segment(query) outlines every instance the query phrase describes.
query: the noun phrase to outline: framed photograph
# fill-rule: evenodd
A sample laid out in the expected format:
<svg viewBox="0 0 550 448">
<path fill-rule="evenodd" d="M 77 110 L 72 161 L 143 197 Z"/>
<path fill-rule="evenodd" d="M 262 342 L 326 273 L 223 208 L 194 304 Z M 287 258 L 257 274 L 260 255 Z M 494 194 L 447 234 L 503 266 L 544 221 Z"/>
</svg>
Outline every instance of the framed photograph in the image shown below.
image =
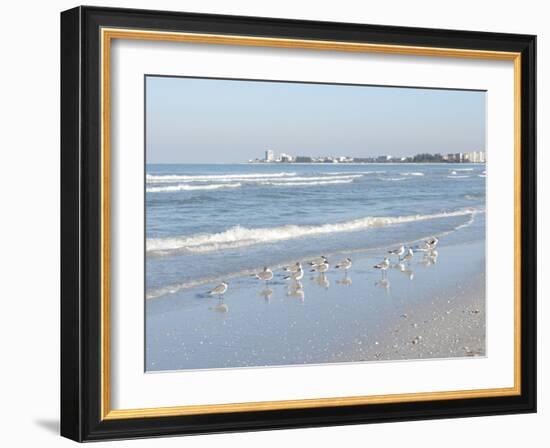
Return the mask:
<svg viewBox="0 0 550 448">
<path fill-rule="evenodd" d="M 89 7 L 79 7 L 61 13 L 61 229 L 62 235 L 61 434 L 76 441 L 536 412 L 536 269 L 535 36 Z"/>
</svg>

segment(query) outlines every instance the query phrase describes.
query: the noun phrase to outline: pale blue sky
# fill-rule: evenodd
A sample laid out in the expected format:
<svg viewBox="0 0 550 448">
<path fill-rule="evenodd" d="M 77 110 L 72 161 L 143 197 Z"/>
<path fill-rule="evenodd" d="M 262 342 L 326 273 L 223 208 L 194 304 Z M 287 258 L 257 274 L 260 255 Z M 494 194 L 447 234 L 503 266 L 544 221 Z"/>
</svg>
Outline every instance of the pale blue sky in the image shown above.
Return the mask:
<svg viewBox="0 0 550 448">
<path fill-rule="evenodd" d="M 405 88 L 251 81 L 156 77 L 147 76 L 146 81 L 146 154 L 148 163 L 222 163 L 241 162 L 254 158 L 262 158 L 266 149 L 297 155 L 315 156 L 326 155 L 364 157 L 388 154 L 396 156 L 412 155 L 420 152 L 443 153 L 485 150 L 485 133 L 486 119 L 485 92 Z"/>
</svg>

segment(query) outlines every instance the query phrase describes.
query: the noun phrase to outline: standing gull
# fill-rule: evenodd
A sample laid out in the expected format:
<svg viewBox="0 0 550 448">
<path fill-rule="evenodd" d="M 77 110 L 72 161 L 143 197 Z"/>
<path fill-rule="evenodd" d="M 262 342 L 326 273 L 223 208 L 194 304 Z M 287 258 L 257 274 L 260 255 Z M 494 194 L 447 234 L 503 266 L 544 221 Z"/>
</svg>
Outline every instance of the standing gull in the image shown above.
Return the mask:
<svg viewBox="0 0 550 448">
<path fill-rule="evenodd" d="M 386 256 L 383 261 L 375 265 L 374 266 L 375 269 L 380 269 L 383 275 L 384 275 L 385 271 L 389 268 L 390 264 L 389 260 Z"/>
<path fill-rule="evenodd" d="M 266 285 L 273 277 L 273 272 L 268 267 L 264 267 L 263 269 L 264 270 L 259 273 L 255 274 L 255 278 L 266 282 Z"/>
<path fill-rule="evenodd" d="M 227 290 L 228 288 L 228 283 L 224 281 L 209 292 L 210 295 L 216 295 L 219 297 L 223 296 Z"/>
<path fill-rule="evenodd" d="M 439 241 L 440 240 L 436 237 L 432 237 L 426 241 L 426 245 L 431 249 L 435 249 Z"/>
<path fill-rule="evenodd" d="M 328 260 L 326 256 L 323 255 L 311 261 L 308 263 L 312 266 L 315 266 L 320 265 L 326 263 L 328 263 Z"/>
<path fill-rule="evenodd" d="M 335 267 L 338 269 L 344 269 L 346 272 L 347 274 L 347 270 L 351 268 L 352 264 L 352 262 L 351 258 L 348 257 L 337 264 L 336 265 Z"/>
<path fill-rule="evenodd" d="M 292 272 L 288 275 L 284 277 L 285 280 L 289 280 L 298 281 L 302 279 L 304 275 L 304 273 L 302 267 L 300 263 L 298 263 L 298 266 L 296 271 Z"/>
<path fill-rule="evenodd" d="M 299 262 L 297 262 L 293 265 L 289 266 L 285 266 L 283 269 L 283 271 L 287 272 L 294 273 L 302 269 L 301 263 Z"/>
<path fill-rule="evenodd" d="M 327 260 L 326 259 L 323 263 L 314 265 L 313 268 L 312 270 L 311 268 L 311 272 L 315 272 L 323 273 L 327 272 L 329 268 L 329 264 Z"/>
<path fill-rule="evenodd" d="M 418 248 L 420 251 L 427 252 L 434 250 L 440 240 L 436 237 L 431 237 L 423 242 Z"/>
<path fill-rule="evenodd" d="M 399 261 L 404 254 L 405 252 L 405 246 L 403 245 L 402 244 L 399 248 L 391 250 L 388 253 L 391 255 L 397 255 Z"/>
</svg>

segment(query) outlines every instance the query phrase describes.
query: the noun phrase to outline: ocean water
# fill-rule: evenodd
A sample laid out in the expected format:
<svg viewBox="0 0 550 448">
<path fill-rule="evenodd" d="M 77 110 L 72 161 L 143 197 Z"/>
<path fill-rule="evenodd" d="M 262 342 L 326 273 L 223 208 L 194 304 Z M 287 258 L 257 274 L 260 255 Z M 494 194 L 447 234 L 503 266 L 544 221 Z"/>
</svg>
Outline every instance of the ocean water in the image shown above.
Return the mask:
<svg viewBox="0 0 550 448">
<path fill-rule="evenodd" d="M 277 266 L 310 257 L 379 248 L 450 232 L 471 222 L 474 215 L 485 211 L 485 164 L 370 164 L 352 165 L 330 164 L 285 164 L 175 165 L 146 165 L 146 298 L 153 299 L 203 284 L 210 284 L 266 266 Z M 485 231 L 477 227 L 477 233 Z M 480 238 L 485 236 L 466 234 Z"/>
<path fill-rule="evenodd" d="M 244 164 L 240 165 L 148 165 L 146 184 L 146 341 L 145 367 L 148 372 L 172 370 L 227 368 L 456 357 L 484 354 L 485 188 L 485 165 L 419 164 L 340 165 Z M 408 243 L 413 246 L 424 238 L 439 235 L 438 256 L 434 260 L 419 252 L 405 265 L 394 264 L 384 276 L 372 267 L 394 247 Z M 300 282 L 285 281 L 282 267 L 298 260 L 308 268 Z M 324 254 L 331 262 L 330 271 L 321 275 L 310 271 L 307 261 Z M 275 273 L 268 285 L 252 275 L 268 265 Z M 219 298 L 207 293 L 222 281 L 229 282 L 228 292 Z M 353 257 L 353 267 L 345 273 L 333 267 L 343 257 Z M 417 337 L 424 337 L 419 345 L 410 341 Z M 479 280 L 472 290 L 473 278 Z"/>
</svg>

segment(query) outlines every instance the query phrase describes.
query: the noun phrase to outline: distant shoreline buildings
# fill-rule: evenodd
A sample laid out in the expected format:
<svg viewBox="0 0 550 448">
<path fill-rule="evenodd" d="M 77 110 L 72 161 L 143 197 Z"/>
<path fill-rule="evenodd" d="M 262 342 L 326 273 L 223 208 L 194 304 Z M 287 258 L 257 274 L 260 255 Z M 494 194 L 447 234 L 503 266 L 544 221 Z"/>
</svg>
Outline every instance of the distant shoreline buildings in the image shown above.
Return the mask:
<svg viewBox="0 0 550 448">
<path fill-rule="evenodd" d="M 434 154 L 426 153 L 417 154 L 413 156 L 401 157 L 397 157 L 390 155 L 384 155 L 373 157 L 324 156 L 317 157 L 305 156 L 294 156 L 289 154 L 283 153 L 276 155 L 274 151 L 270 149 L 265 151 L 264 158 L 249 159 L 248 163 L 486 163 L 486 155 L 484 151 L 477 151 L 442 154 L 438 153 Z"/>
</svg>

